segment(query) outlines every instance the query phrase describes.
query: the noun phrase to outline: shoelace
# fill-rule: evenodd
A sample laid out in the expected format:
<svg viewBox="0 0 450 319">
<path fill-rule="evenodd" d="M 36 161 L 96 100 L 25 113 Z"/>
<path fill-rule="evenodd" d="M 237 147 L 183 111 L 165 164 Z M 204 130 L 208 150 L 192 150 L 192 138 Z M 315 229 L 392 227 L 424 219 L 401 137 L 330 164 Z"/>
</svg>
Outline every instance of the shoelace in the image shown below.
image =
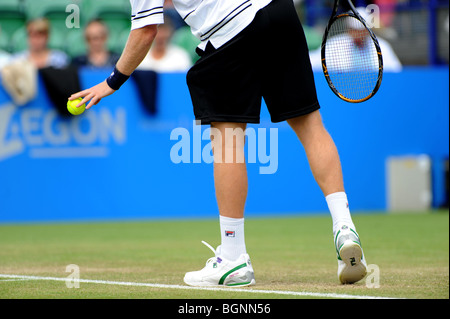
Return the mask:
<svg viewBox="0 0 450 319">
<path fill-rule="evenodd" d="M 211 245 L 204 241 L 201 242 L 210 249 L 214 254 L 214 257 L 209 258 L 206 262 L 206 266 L 207 265 L 210 263 L 215 261 L 217 257 L 215 255 L 216 255 L 216 251 Z"/>
</svg>

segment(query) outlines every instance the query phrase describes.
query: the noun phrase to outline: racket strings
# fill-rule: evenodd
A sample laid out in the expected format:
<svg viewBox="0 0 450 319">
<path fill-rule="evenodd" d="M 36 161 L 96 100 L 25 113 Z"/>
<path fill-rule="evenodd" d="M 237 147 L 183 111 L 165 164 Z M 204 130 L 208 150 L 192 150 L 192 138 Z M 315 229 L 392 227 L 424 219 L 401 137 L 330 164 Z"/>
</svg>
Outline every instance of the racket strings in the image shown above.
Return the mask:
<svg viewBox="0 0 450 319">
<path fill-rule="evenodd" d="M 325 57 L 328 74 L 331 81 L 338 92 L 348 99 L 358 101 L 370 96 L 377 85 L 379 78 L 380 63 L 379 61 L 378 52 L 369 32 L 359 20 L 354 17 L 347 16 L 338 18 L 331 26 L 325 46 Z"/>
</svg>

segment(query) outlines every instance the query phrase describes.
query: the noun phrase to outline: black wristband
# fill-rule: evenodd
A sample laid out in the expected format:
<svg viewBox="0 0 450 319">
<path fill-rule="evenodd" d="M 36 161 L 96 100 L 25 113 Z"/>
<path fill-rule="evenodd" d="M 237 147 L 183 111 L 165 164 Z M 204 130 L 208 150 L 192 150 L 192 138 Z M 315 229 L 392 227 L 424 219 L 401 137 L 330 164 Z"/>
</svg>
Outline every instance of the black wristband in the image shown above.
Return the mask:
<svg viewBox="0 0 450 319">
<path fill-rule="evenodd" d="M 114 90 L 119 90 L 122 85 L 128 80 L 130 76 L 125 75 L 118 71 L 117 67 L 115 67 L 113 72 L 111 74 L 106 80 L 108 86 Z"/>
</svg>

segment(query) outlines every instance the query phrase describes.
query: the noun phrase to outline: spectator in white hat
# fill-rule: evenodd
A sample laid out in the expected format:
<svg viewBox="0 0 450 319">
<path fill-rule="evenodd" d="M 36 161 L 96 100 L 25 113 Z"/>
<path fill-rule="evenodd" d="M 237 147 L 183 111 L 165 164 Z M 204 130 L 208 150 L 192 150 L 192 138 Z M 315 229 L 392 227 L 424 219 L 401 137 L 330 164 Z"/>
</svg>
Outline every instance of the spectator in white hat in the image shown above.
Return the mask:
<svg viewBox="0 0 450 319">
<path fill-rule="evenodd" d="M 384 71 L 387 72 L 400 72 L 402 69 L 402 65 L 399 59 L 395 53 L 391 45 L 385 40 L 377 36 L 383 57 Z M 361 55 L 365 50 L 369 50 L 372 45 L 372 41 L 365 41 L 361 36 L 361 31 L 365 29 L 361 23 L 355 23 L 356 19 L 350 18 L 347 21 L 349 27 L 347 36 L 351 37 L 354 43 L 358 49 L 355 54 L 359 51 Z M 314 70 L 317 71 L 322 70 L 321 57 L 321 48 L 317 49 L 317 50 L 310 52 L 311 62 Z M 373 24 L 372 18 L 364 7 L 358 7 L 357 10 L 359 14 L 363 17 L 369 27 L 374 27 Z M 344 35 L 339 35 L 341 42 Z M 364 35 L 369 36 L 368 32 L 363 32 Z M 329 39 L 330 43 L 333 39 Z"/>
</svg>

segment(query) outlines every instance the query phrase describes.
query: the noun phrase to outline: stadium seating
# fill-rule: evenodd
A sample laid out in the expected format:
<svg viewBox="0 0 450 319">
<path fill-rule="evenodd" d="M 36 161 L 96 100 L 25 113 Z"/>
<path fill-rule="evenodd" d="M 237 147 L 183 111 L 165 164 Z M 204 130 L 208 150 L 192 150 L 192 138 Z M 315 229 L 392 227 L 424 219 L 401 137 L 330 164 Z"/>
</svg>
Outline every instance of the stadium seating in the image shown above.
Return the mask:
<svg viewBox="0 0 450 319">
<path fill-rule="evenodd" d="M 76 57 L 85 54 L 87 48 L 84 35 L 84 30 L 82 29 L 74 29 L 70 32 L 69 32 L 66 39 L 67 43 L 77 43 L 77 45 L 67 46 L 66 50 L 65 51 L 71 58 Z"/>
<path fill-rule="evenodd" d="M 32 0 L 26 0 L 25 3 L 24 10 L 28 19 L 28 20 L 44 16 L 50 19 L 50 20 L 55 19 L 65 19 L 67 16 L 66 10 L 66 6 L 75 2 L 68 0 L 60 0 L 56 1 L 52 0 L 38 0 L 40 1 Z"/>
<path fill-rule="evenodd" d="M 122 52 L 126 44 L 130 32 L 128 28 L 116 36 L 110 36 L 109 39 L 108 46 L 111 51 L 116 51 L 114 52 L 120 53 Z"/>
<path fill-rule="evenodd" d="M 0 51 L 11 51 L 10 46 L 10 41 L 6 36 L 2 36 L 1 31 L 1 25 L 0 28 Z"/>
<path fill-rule="evenodd" d="M 111 33 L 118 34 L 125 30 L 129 30 L 131 25 L 131 10 L 129 1 L 125 0 L 89 0 L 91 1 L 84 0 L 81 7 L 82 12 L 85 16 L 85 23 L 91 20 L 97 18 L 103 20 L 107 24 L 109 28 Z"/>
<path fill-rule="evenodd" d="M 103 20 L 108 25 L 111 34 L 115 34 L 110 39 L 108 43 L 109 48 L 116 51 L 122 49 L 126 41 L 131 24 L 131 10 L 129 0 L 13 0 L 0 0 L 0 49 L 11 52 L 15 52 L 23 50 L 27 48 L 25 25 L 27 21 L 40 17 L 44 17 L 48 18 L 51 24 L 51 28 L 50 47 L 65 50 L 72 56 L 77 55 L 85 49 L 83 33 L 84 26 L 91 20 L 98 18 Z M 66 20 L 70 12 L 66 12 L 67 5 L 74 4 L 79 5 L 80 11 L 80 29 L 69 29 L 66 25 Z M 74 47 L 66 45 L 68 39 L 76 41 L 83 44 Z"/>
<path fill-rule="evenodd" d="M 27 35 L 26 28 L 27 27 L 23 26 L 19 28 L 11 35 L 10 44 L 13 52 L 19 52 L 27 49 Z"/>
<path fill-rule="evenodd" d="M 13 49 L 10 43 L 12 35 L 14 31 L 20 28 L 24 25 L 26 20 L 26 16 L 22 9 L 21 4 L 19 0 L 0 0 L 0 49 L 8 51 L 12 51 Z"/>
</svg>

